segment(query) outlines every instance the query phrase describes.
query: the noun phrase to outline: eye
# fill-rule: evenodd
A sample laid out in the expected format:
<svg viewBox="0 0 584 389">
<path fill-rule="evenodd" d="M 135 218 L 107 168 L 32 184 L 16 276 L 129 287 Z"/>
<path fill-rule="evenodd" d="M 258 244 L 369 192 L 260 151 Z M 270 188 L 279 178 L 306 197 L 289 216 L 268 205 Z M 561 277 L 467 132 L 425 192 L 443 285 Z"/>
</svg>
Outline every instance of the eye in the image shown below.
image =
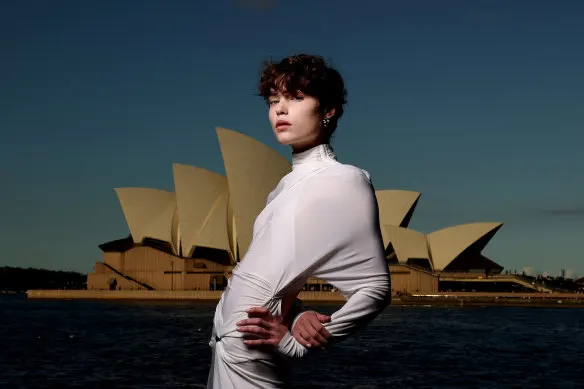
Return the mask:
<svg viewBox="0 0 584 389">
<path fill-rule="evenodd" d="M 290 94 L 289 99 L 295 101 L 303 101 L 305 97 L 305 94 L 302 92 L 298 90 L 295 94 Z"/>
<path fill-rule="evenodd" d="M 270 99 L 268 103 L 269 105 L 273 105 L 278 103 L 278 100 L 276 99 Z"/>
</svg>

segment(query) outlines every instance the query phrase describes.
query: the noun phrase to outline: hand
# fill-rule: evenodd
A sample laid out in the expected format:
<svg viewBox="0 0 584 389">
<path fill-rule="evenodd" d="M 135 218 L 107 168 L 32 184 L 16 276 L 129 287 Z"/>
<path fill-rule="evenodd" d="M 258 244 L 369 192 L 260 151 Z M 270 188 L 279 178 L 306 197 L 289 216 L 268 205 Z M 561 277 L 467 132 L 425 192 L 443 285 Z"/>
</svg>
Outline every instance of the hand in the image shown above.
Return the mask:
<svg viewBox="0 0 584 389">
<path fill-rule="evenodd" d="M 238 332 L 243 332 L 245 337 L 250 335 L 258 339 L 248 339 L 244 340 L 244 344 L 251 346 L 258 346 L 265 345 L 278 346 L 281 340 L 286 334 L 288 332 L 288 328 L 282 322 L 282 318 L 279 316 L 274 316 L 266 307 L 253 307 L 247 310 L 248 316 L 249 318 L 240 321 L 236 323 Z"/>
<path fill-rule="evenodd" d="M 307 311 L 302 313 L 292 328 L 292 334 L 297 341 L 306 347 L 323 347 L 327 344 L 327 340 L 331 335 L 324 327 L 322 323 L 330 322 L 331 318 L 330 316 L 311 311 Z"/>
</svg>

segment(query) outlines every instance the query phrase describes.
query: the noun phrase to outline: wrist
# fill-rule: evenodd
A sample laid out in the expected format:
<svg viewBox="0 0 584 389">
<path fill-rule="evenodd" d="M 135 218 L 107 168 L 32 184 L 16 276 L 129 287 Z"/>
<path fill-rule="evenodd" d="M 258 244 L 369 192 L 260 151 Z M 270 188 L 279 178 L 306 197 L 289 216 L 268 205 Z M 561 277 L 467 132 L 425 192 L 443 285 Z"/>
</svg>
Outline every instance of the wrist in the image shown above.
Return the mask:
<svg viewBox="0 0 584 389">
<path fill-rule="evenodd" d="M 277 347 L 276 346 L 276 351 L 280 354 L 287 357 L 299 358 L 305 355 L 308 350 L 294 338 L 290 332 L 286 332 L 280 341 Z"/>
</svg>

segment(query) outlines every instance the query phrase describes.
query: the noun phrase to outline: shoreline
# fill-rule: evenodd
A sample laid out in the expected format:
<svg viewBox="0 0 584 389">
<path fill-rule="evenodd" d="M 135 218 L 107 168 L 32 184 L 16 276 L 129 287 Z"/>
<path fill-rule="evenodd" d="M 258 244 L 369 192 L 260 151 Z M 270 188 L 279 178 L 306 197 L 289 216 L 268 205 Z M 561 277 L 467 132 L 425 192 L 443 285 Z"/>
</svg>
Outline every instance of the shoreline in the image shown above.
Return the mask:
<svg viewBox="0 0 584 389">
<path fill-rule="evenodd" d="M 498 293 L 442 292 L 437 294 L 423 295 L 392 296 L 392 305 L 397 306 L 461 307 L 497 306 L 576 308 L 584 308 L 584 294 L 560 293 Z M 142 301 L 146 300 L 169 301 L 186 301 L 217 302 L 224 291 L 204 291 L 200 290 L 188 291 L 168 291 L 120 290 L 116 291 L 96 290 L 30 290 L 25 293 L 28 300 L 88 300 L 117 301 L 127 300 Z M 299 293 L 298 298 L 305 303 L 332 304 L 341 304 L 346 300 L 337 292 L 314 292 L 304 291 Z"/>
</svg>

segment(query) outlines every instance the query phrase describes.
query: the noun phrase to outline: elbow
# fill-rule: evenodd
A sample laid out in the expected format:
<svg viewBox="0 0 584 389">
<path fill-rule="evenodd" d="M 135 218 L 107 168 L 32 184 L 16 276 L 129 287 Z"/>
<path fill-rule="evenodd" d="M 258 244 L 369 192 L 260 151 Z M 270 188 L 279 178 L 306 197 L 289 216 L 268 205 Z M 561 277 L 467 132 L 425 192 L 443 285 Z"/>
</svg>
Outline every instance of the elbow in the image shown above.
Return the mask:
<svg viewBox="0 0 584 389">
<path fill-rule="evenodd" d="M 384 308 L 390 305 L 391 305 L 392 299 L 391 290 L 390 288 L 385 292 L 384 301 L 383 299 L 384 304 Z"/>
<path fill-rule="evenodd" d="M 385 309 L 391 302 L 391 283 L 389 277 L 383 277 L 370 284 L 368 294 L 374 299 L 378 302 L 379 310 Z"/>
<path fill-rule="evenodd" d="M 381 284 L 379 288 L 380 301 L 383 309 L 389 305 L 391 304 L 391 298 L 392 300 L 391 291 L 391 283 L 389 277 L 386 281 Z"/>
</svg>

